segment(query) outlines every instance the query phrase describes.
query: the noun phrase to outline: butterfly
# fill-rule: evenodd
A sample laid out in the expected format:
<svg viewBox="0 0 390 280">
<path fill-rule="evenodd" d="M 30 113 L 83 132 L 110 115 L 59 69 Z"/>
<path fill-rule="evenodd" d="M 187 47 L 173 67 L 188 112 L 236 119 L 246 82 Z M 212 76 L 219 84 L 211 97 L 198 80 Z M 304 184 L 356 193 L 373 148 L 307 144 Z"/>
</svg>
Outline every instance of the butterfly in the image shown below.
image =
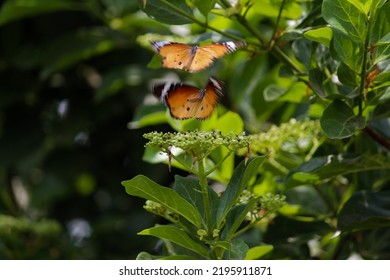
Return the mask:
<svg viewBox="0 0 390 280">
<path fill-rule="evenodd" d="M 157 84 L 153 86 L 153 91 L 154 95 L 160 98 L 162 102 L 168 106 L 170 113 L 172 117 L 181 120 L 190 118 L 194 118 L 201 120 L 208 118 L 213 112 L 219 100 L 223 95 L 223 82 L 213 77 L 210 77 L 207 85 L 205 89 L 199 89 L 199 88 L 181 83 L 173 83 Z"/>
<path fill-rule="evenodd" d="M 214 60 L 222 57 L 227 54 L 235 51 L 247 45 L 245 41 L 232 41 L 219 43 L 203 46 L 190 46 L 186 44 L 166 41 L 152 41 L 151 44 L 156 51 L 162 58 L 162 66 L 166 68 L 172 68 L 184 70 L 193 73 L 203 70 L 211 65 Z"/>
</svg>

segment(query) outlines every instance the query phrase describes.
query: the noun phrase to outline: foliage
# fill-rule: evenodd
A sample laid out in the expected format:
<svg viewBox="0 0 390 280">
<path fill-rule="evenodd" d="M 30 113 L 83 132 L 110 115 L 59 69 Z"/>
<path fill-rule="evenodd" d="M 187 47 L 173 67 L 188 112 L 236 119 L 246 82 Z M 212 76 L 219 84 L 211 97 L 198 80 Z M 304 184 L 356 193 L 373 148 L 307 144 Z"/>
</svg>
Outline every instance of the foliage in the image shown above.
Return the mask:
<svg viewBox="0 0 390 280">
<path fill-rule="evenodd" d="M 347 1 L 337 0 L 239 0 L 235 1 L 161 0 L 126 1 L 98 0 L 75 1 L 71 0 L 7 0 L 0 11 L 0 99 L 0 231 L 0 255 L 4 258 L 134 258 L 139 251 L 137 259 L 344 259 L 355 257 L 366 259 L 389 259 L 389 244 L 390 123 L 389 118 L 390 4 L 388 0 Z M 211 75 L 225 81 L 227 90 L 215 114 L 206 120 L 173 120 L 163 105 L 149 95 L 151 83 L 158 79 L 174 79 L 202 85 Z M 149 41 L 164 40 L 196 44 L 233 40 L 245 40 L 248 46 L 219 60 L 208 70 L 193 74 L 161 68 L 159 55 L 153 53 Z M 164 219 L 146 218 L 135 196 L 146 200 L 144 209 Z M 72 235 L 72 224 L 87 229 L 80 235 Z M 31 255 L 24 255 L 25 244 L 32 244 Z M 152 249 L 156 236 L 162 246 Z M 121 180 L 126 192 L 117 185 Z"/>
<path fill-rule="evenodd" d="M 206 31 L 188 39 L 195 43 L 222 35 L 219 40 L 234 39 L 245 39 L 249 45 L 247 50 L 258 57 L 260 53 L 268 52 L 280 62 L 267 64 L 259 58 L 251 61 L 229 58 L 226 72 L 217 68 L 216 72 L 229 80 L 233 108 L 242 114 L 245 128 L 253 133 L 248 139 L 247 157 L 249 146 L 253 154 L 268 155 L 264 164 L 257 167 L 252 175 L 261 174 L 258 178 L 250 180 L 253 184 L 241 186 L 254 195 L 263 197 L 272 193 L 282 193 L 287 196 L 288 204 L 279 211 L 278 207 L 272 210 L 289 219 L 292 226 L 288 236 L 298 241 L 283 244 L 283 239 L 273 239 L 268 235 L 278 228 L 277 217 L 274 223 L 276 229 L 266 229 L 256 220 L 264 236 L 258 240 L 273 245 L 266 256 L 279 258 L 340 257 L 341 252 L 346 256 L 356 251 L 344 249 L 345 238 L 364 228 L 374 229 L 386 225 L 388 215 L 385 202 L 381 203 L 373 197 L 387 199 L 386 187 L 389 178 L 385 171 L 389 169 L 388 153 L 374 142 L 366 143 L 363 131 L 388 148 L 388 140 L 380 137 L 388 127 L 387 113 L 376 115 L 377 108 L 387 103 L 388 83 L 383 77 L 388 77 L 389 43 L 387 39 L 390 25 L 383 17 L 390 5 L 384 1 L 369 1 L 364 5 L 356 1 L 339 1 L 329 0 L 298 3 L 291 1 L 246 1 L 238 1 L 234 4 L 225 0 L 208 2 L 155 0 L 145 1 L 144 12 L 158 21 L 172 25 L 193 23 Z M 197 125 L 191 121 L 178 125 L 163 114 L 138 114 L 133 124 L 138 127 L 166 121 L 176 130 L 199 129 L 188 136 L 174 135 L 180 140 L 172 141 L 170 134 L 149 134 L 144 136 L 152 141 L 146 144 L 145 159 L 152 163 L 163 162 L 188 170 L 199 178 L 184 184 L 182 177 L 176 177 L 175 185 L 186 185 L 185 194 L 174 188 L 181 198 L 156 193 L 165 188 L 139 176 L 123 183 L 129 193 L 158 203 L 147 202 L 146 209 L 169 220 L 177 227 L 154 227 L 140 233 L 161 238 L 171 250 L 168 255 L 183 255 L 175 244 L 198 253 L 190 257 L 215 258 L 244 258 L 250 256 L 249 247 L 242 242 L 240 230 L 235 234 L 238 239 L 232 240 L 220 233 L 243 222 L 242 217 L 252 212 L 250 199 L 236 211 L 237 196 L 229 196 L 232 181 L 243 180 L 236 178 L 240 165 L 233 171 L 232 163 L 219 172 L 220 162 L 210 155 L 215 148 L 209 141 L 202 142 L 203 130 L 221 129 L 226 132 L 230 129 L 241 132 L 241 127 L 236 127 L 234 122 L 218 123 L 228 113 L 219 111 L 218 116 Z M 221 198 L 214 202 L 216 196 L 208 186 L 207 180 L 201 178 L 207 176 L 226 185 Z M 139 42 L 147 48 L 150 40 L 174 40 L 174 38 L 151 34 L 140 37 Z M 362 185 L 361 179 L 376 174 L 380 176 L 380 187 L 374 188 L 375 183 Z M 269 117 L 277 119 L 281 126 L 273 126 L 264 132 L 258 131 Z M 226 211 L 221 220 L 206 216 L 213 202 L 217 213 Z M 192 220 L 176 207 L 187 204 L 182 198 L 196 206 L 183 208 L 192 213 Z M 371 195 L 370 205 L 381 208 L 377 213 L 363 215 L 371 206 L 363 205 Z M 259 16 L 273 23 L 261 25 L 263 32 L 259 33 L 256 21 Z M 303 218 L 307 232 L 293 234 Z M 294 253 L 288 250 L 305 247 L 312 251 Z M 309 242 L 319 241 L 321 248 L 309 248 Z M 232 207 L 220 211 L 225 198 Z M 348 209 L 354 209 L 362 214 L 350 215 Z M 155 57 L 149 65 L 158 68 Z M 172 233 L 167 235 L 165 230 L 174 230 L 180 237 Z M 167 158 L 157 156 L 159 152 L 167 153 Z M 186 159 L 191 153 L 193 158 L 191 164 Z M 173 148 L 184 152 L 174 155 Z M 206 152 L 201 153 L 197 147 L 205 148 Z M 267 70 L 273 74 L 261 76 Z M 370 152 L 365 152 L 364 146 L 370 147 Z M 214 172 L 206 172 L 204 165 Z M 185 218 L 187 222 L 183 224 L 180 217 Z M 236 149 L 238 154 L 242 154 L 242 149 Z M 194 13 L 197 8 L 202 15 Z M 381 119 L 381 125 L 374 125 Z M 364 189 L 365 195 L 358 195 Z M 237 218 L 229 220 L 229 215 Z"/>
</svg>

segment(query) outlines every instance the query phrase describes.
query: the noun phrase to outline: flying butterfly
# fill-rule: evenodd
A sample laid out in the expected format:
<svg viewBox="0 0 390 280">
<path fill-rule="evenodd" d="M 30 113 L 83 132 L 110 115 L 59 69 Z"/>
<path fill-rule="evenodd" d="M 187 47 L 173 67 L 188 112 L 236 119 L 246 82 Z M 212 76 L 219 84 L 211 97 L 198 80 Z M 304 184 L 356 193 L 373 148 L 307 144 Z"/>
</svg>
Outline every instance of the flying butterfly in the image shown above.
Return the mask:
<svg viewBox="0 0 390 280">
<path fill-rule="evenodd" d="M 154 41 L 150 43 L 156 51 L 162 58 L 162 66 L 166 68 L 172 68 L 184 70 L 193 73 L 203 70 L 211 65 L 214 61 L 216 59 L 220 58 L 245 46 L 246 46 L 246 42 L 242 41 L 231 41 L 219 43 L 216 43 L 204 46 L 192 46 L 185 44 L 166 41 Z"/>
<path fill-rule="evenodd" d="M 214 112 L 219 100 L 223 95 L 223 82 L 213 77 L 210 77 L 207 85 L 205 89 L 199 89 L 199 88 L 181 83 L 172 83 L 158 84 L 154 85 L 153 90 L 154 95 L 160 98 L 168 107 L 172 117 L 180 120 L 194 118 L 201 120 L 208 118 Z"/>
</svg>

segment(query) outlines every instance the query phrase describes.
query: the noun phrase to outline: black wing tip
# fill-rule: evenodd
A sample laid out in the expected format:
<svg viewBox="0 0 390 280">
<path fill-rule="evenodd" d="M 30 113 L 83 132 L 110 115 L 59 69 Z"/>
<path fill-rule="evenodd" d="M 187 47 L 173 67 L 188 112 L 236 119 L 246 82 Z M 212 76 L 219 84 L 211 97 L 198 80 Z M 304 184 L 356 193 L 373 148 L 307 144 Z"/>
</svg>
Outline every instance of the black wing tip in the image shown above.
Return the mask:
<svg viewBox="0 0 390 280">
<path fill-rule="evenodd" d="M 160 48 L 167 45 L 174 44 L 175 42 L 166 41 L 160 40 L 161 41 L 153 40 L 151 41 L 149 41 L 153 48 L 154 48 L 158 53 Z"/>
<path fill-rule="evenodd" d="M 165 84 L 160 83 L 158 84 L 154 84 L 152 87 L 152 92 L 156 97 L 161 98 L 163 89 L 165 85 Z"/>
<path fill-rule="evenodd" d="M 233 41 L 229 41 L 221 43 L 222 44 L 228 49 L 228 52 L 233 52 L 239 49 L 243 48 L 248 45 L 247 44 L 246 41 L 242 40 L 237 40 Z"/>
<path fill-rule="evenodd" d="M 209 79 L 209 80 L 208 84 L 212 86 L 215 90 L 218 96 L 218 98 L 222 98 L 224 94 L 225 88 L 225 83 L 221 80 L 213 76 L 212 75 Z"/>
</svg>

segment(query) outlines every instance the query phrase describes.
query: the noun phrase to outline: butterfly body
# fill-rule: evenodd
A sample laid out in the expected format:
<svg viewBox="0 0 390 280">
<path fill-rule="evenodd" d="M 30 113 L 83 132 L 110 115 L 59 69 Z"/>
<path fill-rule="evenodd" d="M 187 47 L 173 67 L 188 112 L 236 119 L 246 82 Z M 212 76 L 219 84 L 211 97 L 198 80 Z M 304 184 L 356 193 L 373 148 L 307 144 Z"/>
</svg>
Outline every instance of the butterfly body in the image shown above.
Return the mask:
<svg viewBox="0 0 390 280">
<path fill-rule="evenodd" d="M 221 81 L 211 76 L 205 89 L 200 89 L 193 86 L 180 83 L 174 83 L 158 84 L 153 87 L 153 93 L 158 97 L 167 105 L 173 118 L 180 119 L 196 118 L 200 120 L 208 118 L 213 112 L 223 94 L 223 85 Z"/>
<path fill-rule="evenodd" d="M 232 41 L 202 46 L 190 46 L 186 44 L 166 41 L 154 41 L 150 43 L 156 51 L 162 58 L 162 65 L 166 68 L 171 68 L 184 70 L 193 73 L 203 70 L 211 65 L 214 61 L 216 59 L 220 58 L 229 53 L 233 52 L 246 45 L 245 41 Z"/>
</svg>

